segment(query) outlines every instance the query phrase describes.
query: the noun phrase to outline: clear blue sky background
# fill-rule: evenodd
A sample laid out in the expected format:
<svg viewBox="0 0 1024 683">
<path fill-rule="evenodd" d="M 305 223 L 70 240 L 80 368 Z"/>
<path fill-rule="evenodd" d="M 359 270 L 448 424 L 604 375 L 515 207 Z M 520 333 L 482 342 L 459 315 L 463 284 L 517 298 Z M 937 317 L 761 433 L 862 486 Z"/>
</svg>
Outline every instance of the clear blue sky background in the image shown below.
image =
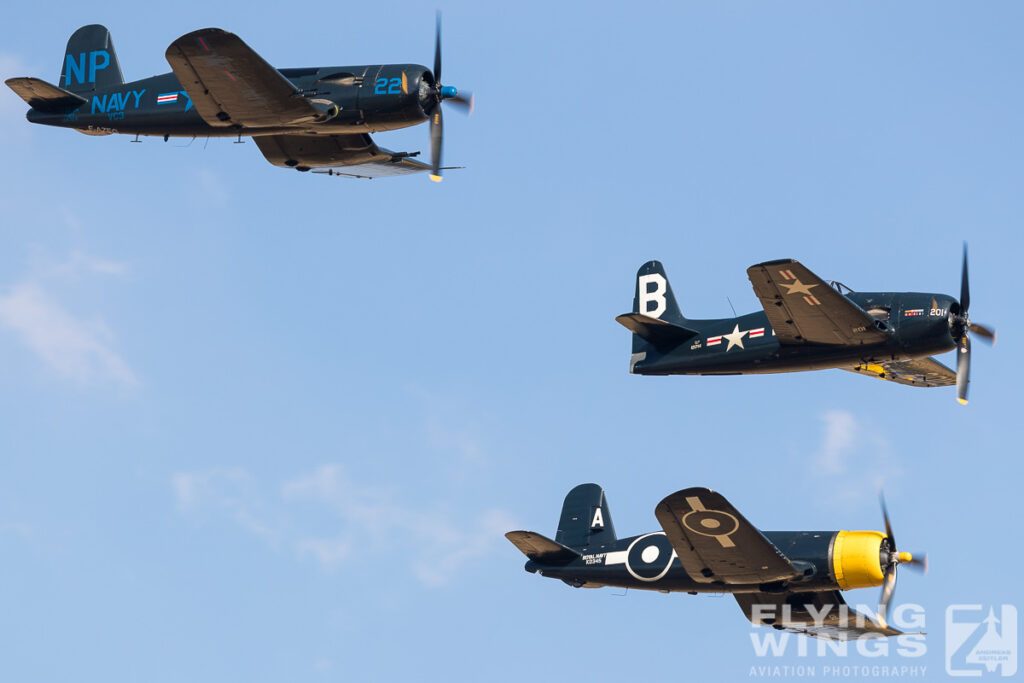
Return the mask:
<svg viewBox="0 0 1024 683">
<path fill-rule="evenodd" d="M 447 113 L 446 162 L 467 166 L 436 186 L 421 176 L 366 182 L 302 174 L 271 167 L 253 144 L 97 138 L 28 124 L 17 96 L 0 92 L 0 206 L 4 225 L 0 264 L 0 642 L 0 678 L 9 681 L 172 681 L 621 680 L 636 677 L 741 680 L 758 664 L 922 664 L 943 677 L 943 613 L 948 603 L 1021 603 L 1019 544 L 1022 195 L 1021 6 L 1017 3 L 456 3 L 444 5 L 445 81 L 477 93 L 474 117 Z M 605 486 L 620 536 L 657 529 L 652 508 L 664 495 L 693 484 L 719 489 L 753 522 L 766 529 L 880 529 L 877 491 L 884 484 L 901 547 L 931 552 L 931 574 L 901 573 L 897 599 L 927 608 L 928 654 L 922 658 L 755 658 L 746 621 L 731 598 L 575 589 L 522 572 L 523 558 L 501 535 L 517 527 L 553 534 L 564 493 L 587 480 Z M 971 247 L 972 318 L 999 328 L 999 346 L 975 345 L 971 405 L 958 407 L 952 389 L 913 389 L 837 371 L 733 378 L 641 378 L 628 375 L 629 335 L 612 318 L 630 308 L 635 268 L 652 257 L 663 261 L 685 314 L 708 318 L 757 309 L 744 268 L 762 260 L 791 257 L 856 289 L 937 291 L 958 295 L 961 241 Z M 8 3 L 0 30 L 0 75 L 57 79 L 66 38 L 82 24 L 108 25 L 128 80 L 169 71 L 163 52 L 173 38 L 206 25 L 233 30 L 276 66 L 432 61 L 433 3 L 284 5 L 269 3 Z M 377 135 L 389 149 L 428 150 L 427 129 Z M 875 589 L 849 594 L 851 602 L 875 603 Z"/>
</svg>

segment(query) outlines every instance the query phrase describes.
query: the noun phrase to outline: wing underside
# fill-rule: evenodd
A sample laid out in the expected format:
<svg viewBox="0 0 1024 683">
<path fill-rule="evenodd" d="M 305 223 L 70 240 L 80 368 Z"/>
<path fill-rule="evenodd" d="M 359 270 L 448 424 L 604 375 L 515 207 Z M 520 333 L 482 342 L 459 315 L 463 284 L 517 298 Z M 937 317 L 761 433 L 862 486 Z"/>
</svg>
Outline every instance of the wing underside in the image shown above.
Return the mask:
<svg viewBox="0 0 1024 683">
<path fill-rule="evenodd" d="M 884 637 L 902 635 L 901 631 L 894 629 L 857 610 L 850 608 L 838 591 L 816 592 L 762 593 L 736 593 L 735 598 L 746 616 L 753 623 L 814 637 L 835 640 L 847 640 L 865 636 Z"/>
<path fill-rule="evenodd" d="M 910 386 L 928 387 L 949 386 L 956 384 L 956 372 L 933 358 L 929 357 L 904 361 L 895 361 L 876 363 L 867 363 L 842 369 Z"/>
<path fill-rule="evenodd" d="M 413 159 L 406 153 L 397 153 L 378 147 L 368 134 L 319 135 L 315 134 L 289 134 L 284 135 L 254 136 L 254 141 L 269 162 L 278 166 L 346 176 L 368 178 L 408 174 L 430 170 L 430 166 Z"/>
<path fill-rule="evenodd" d="M 274 127 L 316 120 L 320 113 L 303 97 L 297 95 L 293 84 L 237 36 L 221 29 L 207 28 L 181 36 L 168 47 L 165 56 L 199 114 L 208 125 L 219 127 L 241 126 L 252 127 Z"/>
<path fill-rule="evenodd" d="M 655 514 L 686 572 L 696 581 L 703 583 L 742 584 L 760 584 L 796 578 L 802 575 L 777 547 L 739 513 L 722 495 L 705 488 L 691 488 L 679 491 L 663 499 L 656 508 Z"/>
<path fill-rule="evenodd" d="M 747 269 L 748 276 L 780 344 L 787 345 L 807 344 L 850 345 L 876 344 L 885 341 L 889 335 L 875 327 L 875 320 L 862 309 L 797 261 L 788 259 L 754 265 Z"/>
</svg>

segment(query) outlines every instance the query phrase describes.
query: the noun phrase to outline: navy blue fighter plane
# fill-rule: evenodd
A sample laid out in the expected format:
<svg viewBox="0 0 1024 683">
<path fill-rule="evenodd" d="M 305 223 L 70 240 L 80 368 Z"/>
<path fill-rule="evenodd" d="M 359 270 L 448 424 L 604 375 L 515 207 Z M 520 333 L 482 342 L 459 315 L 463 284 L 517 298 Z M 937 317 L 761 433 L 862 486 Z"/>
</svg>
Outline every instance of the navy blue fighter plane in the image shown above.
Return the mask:
<svg viewBox="0 0 1024 683">
<path fill-rule="evenodd" d="M 902 632 L 886 623 L 895 589 L 897 566 L 903 564 L 926 570 L 927 558 L 898 551 L 887 512 L 882 502 L 885 531 L 760 531 L 744 518 L 720 493 L 698 487 L 683 489 L 664 498 L 654 509 L 662 530 L 621 539 L 617 537 L 603 489 L 593 483 L 577 485 L 566 496 L 554 540 L 532 531 L 510 531 L 505 535 L 527 558 L 525 571 L 560 580 L 573 587 L 599 588 L 605 586 L 672 592 L 732 594 L 750 622 L 816 637 L 839 640 L 863 637 L 901 636 Z M 872 617 L 848 606 L 840 590 L 882 586 L 878 613 Z"/>
<path fill-rule="evenodd" d="M 646 262 L 637 272 L 633 311 L 615 319 L 633 333 L 630 373 L 648 375 L 725 375 L 787 372 L 839 368 L 907 385 L 928 387 L 956 385 L 958 402 L 966 404 L 970 365 L 970 332 L 994 344 L 995 331 L 970 321 L 968 314 L 970 299 L 966 250 L 964 246 L 960 300 L 948 295 L 912 292 L 856 292 L 836 281 L 826 282 L 793 258 L 754 264 L 746 271 L 764 310 L 733 318 L 697 320 L 683 317 L 660 261 Z M 930 356 L 957 349 L 956 372 Z"/>
<path fill-rule="evenodd" d="M 252 137 L 267 160 L 276 166 L 353 177 L 369 178 L 426 171 L 434 181 L 441 181 L 441 161 L 443 134 L 442 102 L 455 103 L 468 112 L 472 107 L 472 95 L 441 84 L 441 42 L 438 18 L 433 69 L 415 64 L 332 66 L 276 69 L 233 33 L 217 28 L 200 29 L 175 39 L 164 52 L 173 72 L 130 82 L 124 80 L 109 31 L 102 25 L 87 25 L 74 32 L 67 44 L 58 85 L 33 77 L 9 78 L 5 83 L 30 105 L 29 122 L 74 129 L 89 135 L 128 134 L 136 136 L 187 137 Z M 414 159 L 420 152 L 394 152 L 378 147 L 368 134 L 416 125 L 429 120 L 431 157 L 430 165 Z"/>
</svg>

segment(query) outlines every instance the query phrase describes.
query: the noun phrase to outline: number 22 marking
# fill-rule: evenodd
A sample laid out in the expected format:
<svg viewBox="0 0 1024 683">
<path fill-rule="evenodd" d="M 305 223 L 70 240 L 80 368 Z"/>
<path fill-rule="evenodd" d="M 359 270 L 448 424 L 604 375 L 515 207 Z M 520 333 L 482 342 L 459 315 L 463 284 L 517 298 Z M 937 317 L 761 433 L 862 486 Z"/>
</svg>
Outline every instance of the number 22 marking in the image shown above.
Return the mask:
<svg viewBox="0 0 1024 683">
<path fill-rule="evenodd" d="M 401 91 L 401 78 L 390 78 L 392 79 L 382 78 L 378 78 L 375 82 L 374 94 L 380 95 L 389 94 L 399 94 Z"/>
</svg>

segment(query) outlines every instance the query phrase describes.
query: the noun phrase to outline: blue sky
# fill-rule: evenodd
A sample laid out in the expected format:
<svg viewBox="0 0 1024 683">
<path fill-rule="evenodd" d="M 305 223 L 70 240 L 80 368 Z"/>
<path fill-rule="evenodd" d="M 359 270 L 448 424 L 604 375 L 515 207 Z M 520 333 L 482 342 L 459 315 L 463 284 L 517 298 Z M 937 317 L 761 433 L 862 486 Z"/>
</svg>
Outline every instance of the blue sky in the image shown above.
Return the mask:
<svg viewBox="0 0 1024 683">
<path fill-rule="evenodd" d="M 1 677 L 9 681 L 319 681 L 620 679 L 643 675 L 741 680 L 760 664 L 924 664 L 936 678 L 943 674 L 943 613 L 949 603 L 1020 603 L 1015 517 L 1021 472 L 1018 440 L 1021 324 L 1017 310 L 1022 176 L 1020 6 L 1014 3 L 645 3 L 617 6 L 572 3 L 444 4 L 444 81 L 477 93 L 473 117 L 446 116 L 446 162 L 467 166 L 436 186 L 421 176 L 364 182 L 295 173 L 267 165 L 252 142 L 100 138 L 29 125 L 14 93 L 0 94 L 4 235 L 0 261 L 0 548 L 6 570 L 0 593 Z M 523 558 L 502 536 L 515 527 L 553 534 L 563 495 L 587 480 L 605 486 L 620 536 L 656 530 L 653 507 L 666 494 L 694 484 L 719 489 L 753 522 L 765 529 L 880 529 L 877 492 L 883 484 L 902 549 L 930 551 L 931 573 L 902 572 L 896 599 L 926 607 L 929 651 L 921 658 L 754 656 L 750 627 L 731 598 L 578 590 L 522 572 Z M 755 262 L 789 256 L 856 289 L 958 292 L 961 241 L 971 246 L 972 318 L 999 328 L 998 346 L 975 345 L 971 405 L 959 407 L 951 389 L 916 390 L 838 372 L 723 378 L 647 378 L 628 375 L 629 335 L 612 320 L 631 306 L 635 268 L 652 257 L 663 261 L 684 314 L 709 318 L 758 308 L 744 269 Z M 0 75 L 57 78 L 66 38 L 82 24 L 108 25 L 127 79 L 167 72 L 164 49 L 176 36 L 207 25 L 233 30 L 276 66 L 432 61 L 433 3 L 393 2 L 297 7 L 293 15 L 268 2 L 209 4 L 185 0 L 171 9 L 134 3 L 15 3 L 0 27 Z M 427 152 L 428 131 L 423 127 L 376 136 L 383 147 Z M 875 603 L 875 589 L 849 594 L 853 603 Z"/>
</svg>

